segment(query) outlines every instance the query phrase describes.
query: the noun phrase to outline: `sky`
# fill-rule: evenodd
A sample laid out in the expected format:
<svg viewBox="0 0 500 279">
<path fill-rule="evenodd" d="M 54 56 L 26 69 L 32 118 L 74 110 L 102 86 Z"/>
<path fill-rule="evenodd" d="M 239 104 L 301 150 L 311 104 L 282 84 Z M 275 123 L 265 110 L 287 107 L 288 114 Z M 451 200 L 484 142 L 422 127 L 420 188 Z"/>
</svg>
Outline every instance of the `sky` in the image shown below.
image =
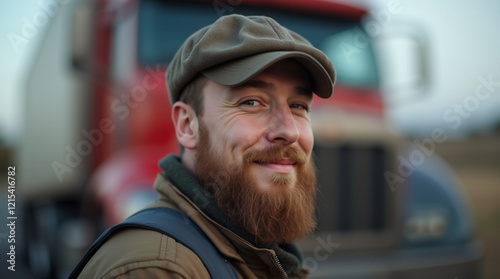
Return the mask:
<svg viewBox="0 0 500 279">
<path fill-rule="evenodd" d="M 26 0 L 22 1 L 16 1 L 0 0 L 0 16 L 2 24 L 0 24 L 0 51 L 1 55 L 0 72 L 0 81 L 2 85 L 0 92 L 0 140 L 14 145 L 22 134 L 23 112 L 23 93 L 26 76 L 30 61 L 33 57 L 36 46 L 43 33 L 43 28 L 44 24 L 39 24 L 40 28 L 29 29 L 27 22 L 31 22 L 38 11 L 45 1 Z M 25 38 L 20 40 L 18 36 Z M 25 32 L 26 36 L 23 33 L 23 27 Z"/>
<path fill-rule="evenodd" d="M 399 91 L 386 96 L 388 100 L 400 100 L 388 104 L 387 119 L 396 132 L 428 137 L 435 128 L 443 128 L 451 138 L 459 138 L 472 132 L 476 133 L 488 130 L 500 121 L 500 37 L 498 33 L 500 26 L 500 1 L 461 1 L 443 0 L 439 1 L 419 0 L 372 0 L 367 2 L 372 6 L 373 21 L 388 29 L 399 26 L 402 22 L 407 25 L 416 27 L 427 40 L 428 61 L 431 75 L 429 87 L 414 98 L 398 98 Z M 0 0 L 0 51 L 1 55 L 0 76 L 2 87 L 0 91 L 0 137 L 1 141 L 14 145 L 22 135 L 24 92 L 27 73 L 37 45 L 43 35 L 43 29 L 47 24 L 40 12 L 41 8 L 45 9 L 56 0 L 30 0 L 16 1 Z M 57 0 L 63 3 L 72 0 Z M 57 13 L 57 4 L 53 11 Z"/>
<path fill-rule="evenodd" d="M 397 130 L 407 133 L 417 134 L 421 137 L 428 137 L 434 128 L 446 130 L 450 137 L 461 137 L 470 133 L 481 133 L 500 123 L 500 38 L 498 31 L 500 27 L 500 1 L 458 1 L 446 0 L 436 1 L 423 0 L 419 1 L 400 1 L 403 8 L 401 12 L 393 16 L 388 25 L 396 25 L 400 22 L 405 22 L 419 26 L 427 38 L 431 75 L 429 87 L 420 97 L 388 106 L 388 120 Z M 377 1 L 380 7 L 373 10 L 375 14 L 388 6 L 388 1 Z"/>
</svg>

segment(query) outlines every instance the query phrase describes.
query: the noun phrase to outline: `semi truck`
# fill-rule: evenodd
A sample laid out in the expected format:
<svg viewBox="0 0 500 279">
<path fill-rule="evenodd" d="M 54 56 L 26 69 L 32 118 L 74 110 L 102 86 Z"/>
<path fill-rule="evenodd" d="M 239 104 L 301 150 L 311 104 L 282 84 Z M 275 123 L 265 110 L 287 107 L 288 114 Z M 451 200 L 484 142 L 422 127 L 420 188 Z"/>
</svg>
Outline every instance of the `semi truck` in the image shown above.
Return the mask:
<svg viewBox="0 0 500 279">
<path fill-rule="evenodd" d="M 303 264 L 311 270 L 311 278 L 481 278 L 482 249 L 475 235 L 469 202 L 454 172 L 433 153 L 436 143 L 444 138 L 439 131 L 429 139 L 409 143 L 392 132 L 385 118 L 386 107 L 380 70 L 381 57 L 376 50 L 375 39 L 368 29 L 371 16 L 367 9 L 344 2 L 317 0 L 216 0 L 212 1 L 144 0 L 99 0 L 69 1 L 55 0 L 45 2 L 48 22 L 28 76 L 25 103 L 25 132 L 17 154 L 20 195 L 23 201 L 26 264 L 41 278 L 65 278 L 95 238 L 106 228 L 117 223 L 157 198 L 152 186 L 157 173 L 161 172 L 157 162 L 168 154 L 179 152 L 170 116 L 170 107 L 165 80 L 165 71 L 176 50 L 191 33 L 227 14 L 266 15 L 302 35 L 330 57 L 338 74 L 333 97 L 327 100 L 315 98 L 311 114 L 315 142 L 314 155 L 318 171 L 317 230 L 298 243 L 303 255 Z M 425 43 L 417 41 L 419 47 L 425 50 Z"/>
</svg>

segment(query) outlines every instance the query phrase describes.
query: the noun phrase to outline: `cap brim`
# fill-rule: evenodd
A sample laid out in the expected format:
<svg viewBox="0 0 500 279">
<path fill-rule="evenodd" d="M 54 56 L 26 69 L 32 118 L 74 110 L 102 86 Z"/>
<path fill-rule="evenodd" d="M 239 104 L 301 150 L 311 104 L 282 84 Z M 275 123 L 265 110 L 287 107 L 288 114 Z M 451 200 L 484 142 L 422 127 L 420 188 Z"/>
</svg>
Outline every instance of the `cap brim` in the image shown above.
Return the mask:
<svg viewBox="0 0 500 279">
<path fill-rule="evenodd" d="M 335 82 L 335 72 L 333 72 L 333 77 L 331 77 L 321 64 L 312 56 L 302 52 L 294 51 L 275 51 L 271 52 L 267 52 L 231 61 L 212 67 L 200 72 L 211 80 L 223 85 L 230 86 L 237 86 L 247 81 L 277 62 L 288 58 L 292 58 L 304 66 L 309 73 L 312 80 L 312 88 L 314 93 L 321 98 L 329 98 L 333 92 L 333 86 Z"/>
</svg>

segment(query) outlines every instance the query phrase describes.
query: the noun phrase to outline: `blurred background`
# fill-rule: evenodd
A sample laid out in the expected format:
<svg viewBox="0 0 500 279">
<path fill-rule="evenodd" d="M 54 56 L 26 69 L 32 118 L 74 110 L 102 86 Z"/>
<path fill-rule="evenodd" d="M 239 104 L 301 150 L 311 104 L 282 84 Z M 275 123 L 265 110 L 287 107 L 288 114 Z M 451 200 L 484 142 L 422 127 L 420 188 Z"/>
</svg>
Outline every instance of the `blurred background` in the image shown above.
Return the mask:
<svg viewBox="0 0 500 279">
<path fill-rule="evenodd" d="M 500 1 L 408 1 L 367 0 L 363 1 L 344 1 L 350 5 L 367 7 L 369 14 L 363 19 L 369 39 L 373 42 L 380 71 L 380 86 L 385 104 L 384 111 L 386 124 L 395 135 L 413 143 L 432 142 L 436 152 L 454 171 L 464 187 L 466 200 L 471 204 L 475 234 L 483 244 L 485 254 L 480 266 L 485 279 L 500 278 L 500 161 L 500 38 L 498 34 Z M 79 121 L 77 116 L 89 111 L 100 113 L 98 108 L 89 108 L 87 99 L 78 99 L 69 103 L 59 96 L 30 98 L 27 91 L 35 91 L 48 80 L 44 74 L 30 79 L 35 72 L 44 72 L 42 66 L 33 66 L 36 61 L 46 60 L 43 65 L 55 65 L 68 50 L 54 48 L 46 58 L 37 57 L 41 48 L 50 48 L 50 44 L 41 44 L 50 40 L 62 40 L 46 30 L 66 6 L 76 5 L 77 0 L 38 0 L 14 1 L 1 0 L 0 51 L 1 55 L 0 76 L 2 87 L 0 91 L 0 190 L 0 220 L 7 220 L 7 167 L 15 164 L 19 177 L 29 171 L 36 175 L 29 180 L 46 179 L 45 174 L 59 171 L 61 176 L 70 177 L 60 184 L 81 180 L 80 184 L 89 182 L 79 174 L 72 173 L 73 168 L 79 167 L 80 162 L 73 162 L 75 166 L 47 165 L 40 159 L 40 170 L 27 169 L 37 165 L 38 156 L 44 156 L 44 150 L 25 148 L 21 151 L 21 145 L 39 141 L 60 141 L 60 146 L 77 149 L 81 134 L 52 139 L 46 134 L 57 133 L 65 130 L 51 130 L 64 118 L 75 118 Z M 20 253 L 39 253 L 43 257 L 44 246 L 38 241 L 37 225 L 30 228 L 30 217 L 43 211 L 58 210 L 63 207 L 44 206 L 50 203 L 45 199 L 25 209 L 22 202 L 33 204 L 34 197 L 48 190 L 41 188 L 23 198 L 22 192 L 23 180 L 16 187 L 16 206 L 19 216 L 25 216 L 17 230 L 19 260 L 15 276 L 1 278 L 35 278 L 23 260 L 29 256 Z M 29 108 L 38 105 L 67 106 L 63 113 L 46 122 L 42 119 L 26 125 Z M 78 197 L 83 197 L 87 194 L 78 186 L 66 186 L 57 193 L 49 196 L 48 200 L 57 198 L 77 187 Z M 2 259 L 6 257 L 8 232 L 4 225 L 0 232 L 0 243 Z M 84 49 L 80 57 L 73 57 L 73 66 L 77 68 L 96 67 L 85 63 Z M 119 81 L 130 74 L 123 70 L 117 70 L 113 79 L 126 87 L 128 81 Z M 65 226 L 66 231 L 84 233 L 88 228 L 79 224 Z M 100 136 L 87 127 L 85 139 L 100 141 Z M 81 16 L 85 19 L 85 11 L 79 15 L 65 15 L 69 27 Z M 71 90 L 72 86 L 62 83 L 53 85 L 54 90 Z M 138 79 L 155 70 L 155 64 L 149 68 L 133 78 Z M 130 65 L 112 62 L 107 67 L 123 69 Z M 96 125 L 105 131 L 108 124 L 98 122 L 106 117 L 101 113 Z M 68 164 L 69 149 L 61 149 L 60 154 Z M 132 204 L 127 210 L 133 211 L 135 202 L 123 197 L 123 203 Z M 94 81 L 97 91 L 106 90 L 106 86 Z M 150 194 L 143 192 L 134 196 L 148 200 Z M 354 37 L 354 41 L 363 44 L 366 37 Z M 85 236 L 75 236 L 76 242 L 84 242 Z M 136 119 L 149 119 L 147 114 L 141 113 Z M 3 260 L 1 276 L 8 267 Z M 33 265 L 44 266 L 44 258 Z M 122 24 L 126 27 L 128 22 L 125 14 Z M 118 104 L 113 111 L 122 113 Z M 27 249 L 31 245 L 42 246 L 35 249 Z M 31 164 L 22 163 L 28 156 Z M 113 105 L 112 99 L 102 106 Z M 115 54 L 101 53 L 98 55 L 111 56 Z M 73 71 L 63 68 L 54 71 Z M 139 142 L 144 139 L 136 138 L 131 140 Z M 68 139 L 77 145 L 68 145 Z M 125 38 L 122 44 L 131 43 Z M 160 82 L 157 91 L 165 84 Z M 40 129 L 47 133 L 40 136 Z M 81 46 L 89 42 L 80 41 Z M 52 113 L 50 108 L 44 114 Z M 47 220 L 47 226 L 54 220 Z M 153 78 L 162 74 L 154 73 Z M 120 40 L 117 30 L 116 40 Z"/>
</svg>

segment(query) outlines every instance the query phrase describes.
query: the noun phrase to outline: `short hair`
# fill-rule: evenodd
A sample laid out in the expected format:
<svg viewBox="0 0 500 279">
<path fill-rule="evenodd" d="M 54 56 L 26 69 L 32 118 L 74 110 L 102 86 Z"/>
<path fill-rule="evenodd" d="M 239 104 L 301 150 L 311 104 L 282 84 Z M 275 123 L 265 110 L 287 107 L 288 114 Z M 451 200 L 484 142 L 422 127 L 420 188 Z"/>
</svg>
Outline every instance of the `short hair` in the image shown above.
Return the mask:
<svg viewBox="0 0 500 279">
<path fill-rule="evenodd" d="M 187 84 L 181 92 L 179 99 L 179 101 L 186 103 L 192 107 L 197 117 L 199 118 L 203 115 L 204 109 L 204 98 L 203 89 L 209 79 L 204 76 L 205 75 L 199 74 L 192 80 Z M 180 144 L 180 154 L 182 155 L 184 151 L 184 147 Z"/>
<path fill-rule="evenodd" d="M 183 90 L 182 90 L 180 95 L 179 100 L 191 106 L 193 109 L 197 117 L 200 117 L 203 113 L 204 109 L 203 100 L 204 102 L 203 89 L 208 79 L 204 75 L 198 74 L 191 82 L 187 84 Z"/>
</svg>

